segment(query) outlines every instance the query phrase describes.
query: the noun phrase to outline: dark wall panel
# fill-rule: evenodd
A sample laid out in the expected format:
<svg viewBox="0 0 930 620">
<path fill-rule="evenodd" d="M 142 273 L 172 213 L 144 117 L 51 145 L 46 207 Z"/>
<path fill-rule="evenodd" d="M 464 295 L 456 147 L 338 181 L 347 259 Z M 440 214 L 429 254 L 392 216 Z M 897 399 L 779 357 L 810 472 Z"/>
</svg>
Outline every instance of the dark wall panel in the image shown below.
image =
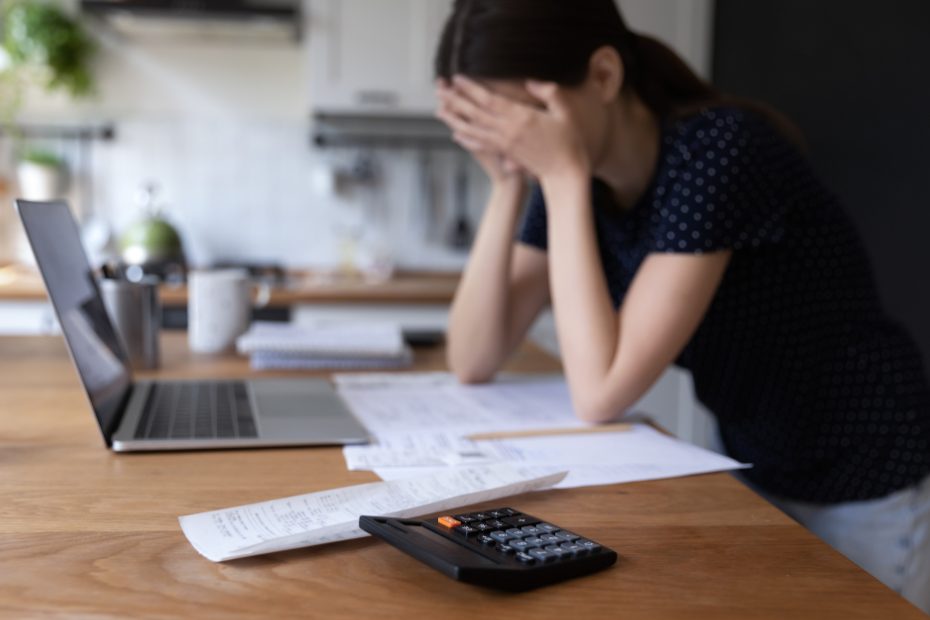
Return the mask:
<svg viewBox="0 0 930 620">
<path fill-rule="evenodd" d="M 725 92 L 768 101 L 798 123 L 809 143 L 811 160 L 829 186 L 840 196 L 858 225 L 870 251 L 884 302 L 890 313 L 906 324 L 923 349 L 925 362 L 930 362 L 930 0 L 895 0 L 887 2 L 849 0 L 718 0 L 715 22 L 714 82 Z"/>
</svg>

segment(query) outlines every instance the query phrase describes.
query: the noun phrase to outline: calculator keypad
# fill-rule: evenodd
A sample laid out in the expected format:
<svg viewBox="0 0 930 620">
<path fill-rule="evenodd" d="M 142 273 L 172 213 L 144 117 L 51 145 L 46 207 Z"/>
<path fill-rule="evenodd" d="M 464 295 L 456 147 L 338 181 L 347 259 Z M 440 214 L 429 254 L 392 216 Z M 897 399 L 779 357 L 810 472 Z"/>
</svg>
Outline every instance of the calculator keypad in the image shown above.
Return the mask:
<svg viewBox="0 0 930 620">
<path fill-rule="evenodd" d="M 512 557 L 521 564 L 530 565 L 543 564 L 588 555 L 602 549 L 601 545 L 571 532 L 508 508 L 440 517 L 436 521 L 447 529 L 452 523 L 461 523 L 450 529 L 455 533 L 468 539 L 472 539 L 480 545 L 503 556 Z"/>
</svg>

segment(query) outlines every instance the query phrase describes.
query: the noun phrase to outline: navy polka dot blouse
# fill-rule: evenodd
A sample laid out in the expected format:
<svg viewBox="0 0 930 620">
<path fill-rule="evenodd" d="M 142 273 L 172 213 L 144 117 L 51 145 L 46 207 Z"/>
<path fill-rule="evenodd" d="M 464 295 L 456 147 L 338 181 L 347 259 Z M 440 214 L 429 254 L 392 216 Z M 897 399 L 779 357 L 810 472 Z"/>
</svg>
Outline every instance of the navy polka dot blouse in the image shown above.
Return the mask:
<svg viewBox="0 0 930 620">
<path fill-rule="evenodd" d="M 737 108 L 719 107 L 668 124 L 663 128 L 659 164 L 649 188 L 636 205 L 623 211 L 616 206 L 605 183 L 593 180 L 593 205 L 601 259 L 613 302 L 618 308 L 641 262 L 652 252 L 700 253 L 731 249 L 734 255 L 708 313 L 676 363 L 693 374 L 697 396 L 718 418 L 725 447 L 734 458 L 754 464 L 747 477 L 768 492 L 802 501 L 829 503 L 877 498 L 911 485 L 930 474 L 930 393 L 919 351 L 907 333 L 883 313 L 863 244 L 835 197 L 824 188 L 801 153 L 760 116 Z M 547 241 L 545 201 L 537 187 L 529 203 L 519 240 L 545 250 Z"/>
</svg>

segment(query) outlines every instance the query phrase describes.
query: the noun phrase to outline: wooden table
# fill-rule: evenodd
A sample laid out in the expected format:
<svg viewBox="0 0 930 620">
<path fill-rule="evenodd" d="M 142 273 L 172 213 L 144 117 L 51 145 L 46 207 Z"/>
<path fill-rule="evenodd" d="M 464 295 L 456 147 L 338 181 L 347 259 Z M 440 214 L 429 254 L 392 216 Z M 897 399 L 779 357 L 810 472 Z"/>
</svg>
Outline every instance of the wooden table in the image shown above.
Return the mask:
<svg viewBox="0 0 930 620">
<path fill-rule="evenodd" d="M 384 281 L 369 281 L 359 278 L 347 278 L 328 272 L 288 272 L 286 283 L 272 287 L 267 305 L 271 307 L 285 307 L 301 304 L 410 304 L 417 305 L 450 303 L 454 295 L 460 274 L 403 271 Z M 46 301 L 47 295 L 38 270 L 15 265 L 0 265 L 0 301 Z M 163 285 L 160 289 L 161 302 L 167 306 L 186 306 L 188 292 L 186 286 L 172 285 Z"/>
<path fill-rule="evenodd" d="M 178 515 L 375 480 L 369 472 L 347 472 L 338 448 L 116 455 L 106 450 L 59 338 L 0 338 L 0 615 L 7 617 L 130 617 L 491 618 L 870 618 L 923 618 L 922 614 L 726 474 L 584 489 L 550 491 L 509 499 L 505 503 L 573 527 L 619 551 L 621 559 L 614 569 L 518 596 L 455 583 L 377 540 L 365 539 L 219 564 L 203 559 L 185 540 L 177 524 Z M 188 355 L 182 337 L 167 337 L 163 376 L 249 376 L 245 361 L 234 358 L 196 358 Z M 535 349 L 523 348 L 511 363 L 512 371 L 553 371 L 557 364 Z M 418 351 L 417 369 L 443 368 L 442 350 Z"/>
</svg>

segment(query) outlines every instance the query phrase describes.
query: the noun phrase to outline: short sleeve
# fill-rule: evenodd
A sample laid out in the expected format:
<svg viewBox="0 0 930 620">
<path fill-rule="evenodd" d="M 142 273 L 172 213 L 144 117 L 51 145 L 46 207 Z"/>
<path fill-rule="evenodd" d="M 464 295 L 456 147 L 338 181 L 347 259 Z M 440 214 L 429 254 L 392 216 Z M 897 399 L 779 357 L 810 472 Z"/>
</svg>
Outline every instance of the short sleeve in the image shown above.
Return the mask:
<svg viewBox="0 0 930 620">
<path fill-rule="evenodd" d="M 540 185 L 535 185 L 525 208 L 522 222 L 517 237 L 518 241 L 545 251 L 547 250 L 547 220 L 545 202 Z"/>
<path fill-rule="evenodd" d="M 740 110 L 712 109 L 679 123 L 677 131 L 670 135 L 663 151 L 663 177 L 655 189 L 651 217 L 651 250 L 659 252 L 694 253 L 750 249 L 779 243 L 784 235 L 786 200 L 777 183 L 778 170 L 786 169 L 787 160 L 800 155 L 764 119 Z"/>
</svg>

